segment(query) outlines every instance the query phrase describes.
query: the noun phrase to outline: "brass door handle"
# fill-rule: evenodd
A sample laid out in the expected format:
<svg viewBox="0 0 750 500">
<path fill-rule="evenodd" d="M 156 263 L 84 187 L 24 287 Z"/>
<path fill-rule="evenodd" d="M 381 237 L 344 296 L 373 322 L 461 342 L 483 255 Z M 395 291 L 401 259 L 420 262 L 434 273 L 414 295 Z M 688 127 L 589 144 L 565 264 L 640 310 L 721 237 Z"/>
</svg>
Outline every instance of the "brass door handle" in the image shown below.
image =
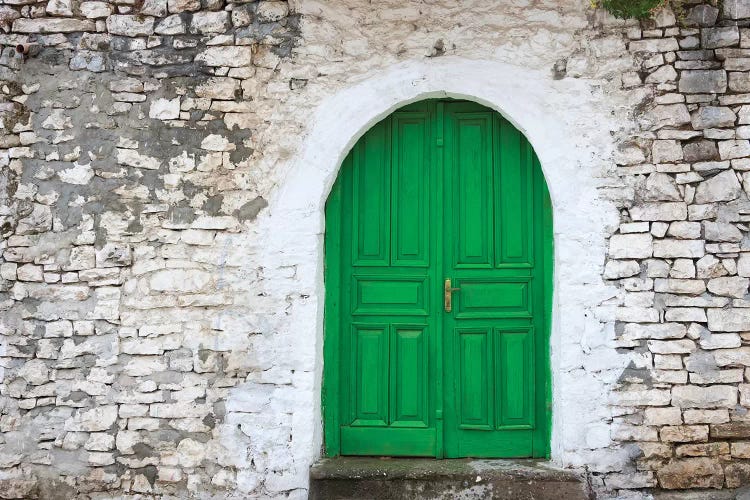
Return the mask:
<svg viewBox="0 0 750 500">
<path fill-rule="evenodd" d="M 444 308 L 445 312 L 452 312 L 452 296 L 453 292 L 459 291 L 461 288 L 453 288 L 451 283 L 451 279 L 445 279 L 444 284 Z"/>
</svg>

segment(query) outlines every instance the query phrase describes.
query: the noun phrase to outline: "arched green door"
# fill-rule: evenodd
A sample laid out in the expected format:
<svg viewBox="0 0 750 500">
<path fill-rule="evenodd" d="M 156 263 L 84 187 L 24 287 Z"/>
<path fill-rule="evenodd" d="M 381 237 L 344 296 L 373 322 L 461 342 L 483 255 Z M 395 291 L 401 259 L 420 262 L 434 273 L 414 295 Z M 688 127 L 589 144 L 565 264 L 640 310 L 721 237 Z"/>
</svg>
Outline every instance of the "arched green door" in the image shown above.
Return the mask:
<svg viewBox="0 0 750 500">
<path fill-rule="evenodd" d="M 326 207 L 326 318 L 323 398 L 326 454 L 455 457 L 547 457 L 549 452 L 550 407 L 549 326 L 552 263 L 551 204 L 538 159 L 524 136 L 498 113 L 475 103 L 451 100 L 429 100 L 406 106 L 377 124 L 360 139 L 345 160 Z"/>
</svg>

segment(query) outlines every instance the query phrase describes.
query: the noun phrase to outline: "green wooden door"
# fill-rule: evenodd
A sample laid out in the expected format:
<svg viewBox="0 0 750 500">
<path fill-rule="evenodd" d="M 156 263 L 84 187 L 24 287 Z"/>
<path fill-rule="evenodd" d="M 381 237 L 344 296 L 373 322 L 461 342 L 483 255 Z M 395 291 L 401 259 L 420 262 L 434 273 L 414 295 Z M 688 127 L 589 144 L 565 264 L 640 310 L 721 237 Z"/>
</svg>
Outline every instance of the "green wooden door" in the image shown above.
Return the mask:
<svg viewBox="0 0 750 500">
<path fill-rule="evenodd" d="M 549 401 L 548 316 L 551 287 L 551 207 L 539 163 L 528 141 L 498 113 L 472 102 L 432 99 L 404 107 L 376 125 L 359 140 L 345 160 L 326 207 L 326 318 L 323 402 L 327 454 L 456 457 L 544 457 L 549 454 Z"/>
</svg>

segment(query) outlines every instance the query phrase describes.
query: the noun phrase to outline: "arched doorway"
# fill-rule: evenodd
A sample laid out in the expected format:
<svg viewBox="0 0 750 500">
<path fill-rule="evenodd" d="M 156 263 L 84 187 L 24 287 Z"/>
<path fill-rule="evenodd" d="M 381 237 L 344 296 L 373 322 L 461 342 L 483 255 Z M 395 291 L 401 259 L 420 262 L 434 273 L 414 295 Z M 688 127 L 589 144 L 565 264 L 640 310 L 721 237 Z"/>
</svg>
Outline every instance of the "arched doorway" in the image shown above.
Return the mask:
<svg viewBox="0 0 750 500">
<path fill-rule="evenodd" d="M 345 159 L 326 206 L 325 275 L 326 293 L 323 397 L 326 454 L 457 457 L 548 457 L 551 409 L 549 335 L 552 288 L 552 209 L 539 161 L 527 139 L 497 112 L 472 102 L 447 99 L 422 101 L 403 107 L 372 127 L 356 144 Z"/>
</svg>

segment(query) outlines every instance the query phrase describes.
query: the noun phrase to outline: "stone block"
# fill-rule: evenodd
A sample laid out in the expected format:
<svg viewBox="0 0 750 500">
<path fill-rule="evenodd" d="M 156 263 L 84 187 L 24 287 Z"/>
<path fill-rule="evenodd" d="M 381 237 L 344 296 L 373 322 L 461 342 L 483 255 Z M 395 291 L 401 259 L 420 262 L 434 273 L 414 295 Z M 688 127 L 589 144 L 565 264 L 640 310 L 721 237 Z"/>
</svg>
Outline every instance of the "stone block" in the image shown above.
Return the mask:
<svg viewBox="0 0 750 500">
<path fill-rule="evenodd" d="M 701 204 L 718 202 L 723 201 L 731 201 L 738 198 L 742 192 L 741 184 L 732 170 L 727 170 L 717 175 L 698 184 L 695 194 L 695 202 Z M 720 145 L 728 142 L 733 143 L 738 141 L 722 141 Z"/>
<path fill-rule="evenodd" d="M 707 287 L 710 292 L 720 296 L 724 296 L 738 298 L 744 298 L 748 291 L 748 287 L 750 286 L 750 278 L 734 277 L 720 277 L 709 280 Z"/>
<path fill-rule="evenodd" d="M 706 291 L 706 286 L 704 280 L 691 279 L 657 278 L 654 282 L 654 291 L 661 293 L 699 295 Z"/>
<path fill-rule="evenodd" d="M 708 323 L 708 327 L 711 331 L 720 332 L 737 332 L 750 331 L 750 309 L 739 308 L 721 309 L 711 308 L 707 310 Z"/>
<path fill-rule="evenodd" d="M 722 47 L 726 47 L 739 44 L 740 38 L 739 28 L 736 26 L 724 26 L 722 27 L 718 27 L 706 28 L 701 30 L 701 44 L 704 49 L 713 49 Z"/>
<path fill-rule="evenodd" d="M 730 422 L 712 425 L 710 427 L 710 437 L 717 439 L 741 439 L 750 438 L 750 422 L 736 421 L 734 422 Z"/>
<path fill-rule="evenodd" d="M 653 237 L 649 234 L 634 233 L 636 234 L 613 235 L 610 239 L 609 246 L 610 257 L 616 259 L 634 259 L 651 257 L 653 250 Z"/>
<path fill-rule="evenodd" d="M 135 36 L 146 36 L 154 34 L 154 18 L 147 16 L 125 15 L 112 15 L 107 18 L 106 24 L 108 32 L 111 34 L 134 37 Z"/>
<path fill-rule="evenodd" d="M 678 425 L 676 426 L 666 426 L 661 428 L 660 433 L 660 440 L 666 443 L 689 442 L 704 442 L 708 441 L 709 431 L 709 425 Z"/>
<path fill-rule="evenodd" d="M 657 477 L 662 488 L 669 489 L 714 488 L 722 488 L 724 481 L 724 474 L 721 465 L 715 460 L 708 458 L 691 458 L 685 459 L 672 460 L 657 470 Z"/>
<path fill-rule="evenodd" d="M 750 18 L 750 3 L 746 0 L 725 0 L 721 3 L 723 10 L 723 16 L 726 18 L 735 20 L 739 19 Z"/>
<path fill-rule="evenodd" d="M 723 385 L 715 385 L 706 387 L 686 385 L 673 387 L 671 405 L 682 408 L 708 408 L 706 409 L 725 407 L 730 408 L 737 404 L 737 388 L 733 386 Z"/>
<path fill-rule="evenodd" d="M 738 488 L 750 484 L 750 463 L 733 462 L 725 465 L 725 470 L 726 484 L 728 488 Z"/>
<path fill-rule="evenodd" d="M 703 240 L 687 240 L 665 239 L 663 240 L 658 240 L 653 243 L 653 253 L 654 257 L 669 258 L 699 258 L 705 256 L 705 244 Z"/>
<path fill-rule="evenodd" d="M 725 92 L 727 88 L 727 76 L 725 70 L 683 70 L 679 82 L 679 91 L 685 93 L 716 94 Z"/>
<path fill-rule="evenodd" d="M 232 47 L 209 47 L 205 49 L 196 56 L 195 61 L 212 67 L 242 67 L 252 65 L 253 49 L 248 46 L 234 46 Z"/>
<path fill-rule="evenodd" d="M 702 106 L 692 113 L 691 118 L 692 125 L 694 129 L 699 130 L 714 128 L 733 127 L 737 117 L 730 107 Z M 709 144 L 713 145 L 713 142 L 699 142 L 704 145 Z"/>
<path fill-rule="evenodd" d="M 647 408 L 644 413 L 645 419 L 645 423 L 648 425 L 660 426 L 664 425 L 675 426 L 682 424 L 681 412 L 680 408 L 670 407 L 666 407 L 664 408 Z"/>
<path fill-rule="evenodd" d="M 675 448 L 675 453 L 677 457 L 688 457 L 711 456 L 715 456 L 728 455 L 730 450 L 729 443 L 725 442 L 712 442 L 710 443 L 696 443 L 680 445 Z M 707 430 L 708 426 L 699 426 Z"/>
<path fill-rule="evenodd" d="M 668 221 L 683 220 L 687 218 L 687 204 L 680 202 L 668 202 L 664 203 L 649 203 L 637 204 L 629 209 L 631 216 L 634 221 Z"/>
<path fill-rule="evenodd" d="M 679 340 L 649 340 L 647 343 L 649 349 L 652 353 L 659 354 L 685 354 L 693 352 L 696 348 L 694 341 L 687 339 L 681 339 Z"/>
</svg>

